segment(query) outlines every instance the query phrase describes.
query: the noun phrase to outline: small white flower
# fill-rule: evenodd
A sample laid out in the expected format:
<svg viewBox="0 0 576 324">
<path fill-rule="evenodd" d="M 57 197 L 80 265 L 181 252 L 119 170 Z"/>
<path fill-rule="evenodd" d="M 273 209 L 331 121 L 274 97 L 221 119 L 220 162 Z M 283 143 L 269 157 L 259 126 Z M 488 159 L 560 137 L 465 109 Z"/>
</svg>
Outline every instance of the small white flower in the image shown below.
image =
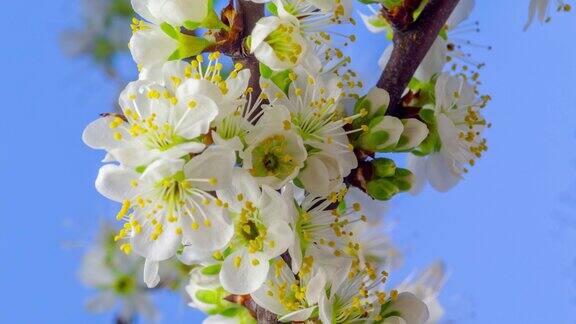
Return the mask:
<svg viewBox="0 0 576 324">
<path fill-rule="evenodd" d="M 239 168 L 234 171 L 234 176 L 231 186 L 217 190 L 217 194 L 220 199 L 228 204 L 229 209 L 233 213 L 234 229 L 234 236 L 230 244 L 233 252 L 224 259 L 220 276 L 220 281 L 225 290 L 231 293 L 241 295 L 256 291 L 264 282 L 268 273 L 270 260 L 282 254 L 292 242 L 292 231 L 287 221 L 287 208 L 280 194 L 264 184 L 260 190 L 256 180 L 246 171 Z"/>
<path fill-rule="evenodd" d="M 279 105 L 263 107 L 262 115 L 255 127 L 248 135 L 247 140 L 247 147 L 240 155 L 243 160 L 243 167 L 255 178 L 258 183 L 268 185 L 274 189 L 278 189 L 298 175 L 307 157 L 307 152 L 302 139 L 294 130 L 290 125 L 291 116 L 287 108 Z"/>
<path fill-rule="evenodd" d="M 181 160 L 158 160 L 149 165 L 141 174 L 123 166 L 107 164 L 101 168 L 95 184 L 100 193 L 112 200 L 123 203 L 117 218 L 127 220 L 125 227 L 116 236 L 116 240 L 130 239 L 130 243 L 121 244 L 121 249 L 129 254 L 132 249 L 147 259 L 145 267 L 145 281 L 151 286 L 158 281 L 158 263 L 175 255 L 180 244 L 191 244 L 195 249 L 213 251 L 223 248 L 233 236 L 233 227 L 221 201 L 212 196 L 209 192 L 228 186 L 231 180 L 233 167 L 235 163 L 235 156 L 232 152 L 216 146 L 211 146 L 201 154 L 194 157 L 188 162 Z"/>
<path fill-rule="evenodd" d="M 133 35 L 129 44 L 130 50 L 143 75 L 147 74 L 149 69 L 154 68 L 172 59 L 180 59 L 182 55 L 186 56 L 186 53 L 178 53 L 181 49 L 185 51 L 189 49 L 201 50 L 208 44 L 205 39 L 180 33 L 180 27 L 186 23 L 200 24 L 208 16 L 209 12 L 213 10 L 211 6 L 212 0 L 132 0 L 132 5 L 137 14 L 147 21 L 141 21 L 135 18 L 132 25 Z"/>
<path fill-rule="evenodd" d="M 273 266 L 268 273 L 268 278 L 260 288 L 250 295 L 258 305 L 278 315 L 280 321 L 285 322 L 306 322 L 316 309 L 319 298 L 325 288 L 326 281 L 322 272 L 312 273 L 302 273 L 297 281 L 292 271 L 283 259 L 279 258 L 272 262 Z"/>
<path fill-rule="evenodd" d="M 159 26 L 140 21 L 134 20 L 132 26 L 133 34 L 128 45 L 132 56 L 134 60 L 138 65 L 143 75 L 145 75 L 149 69 L 167 62 L 173 53 L 177 51 L 180 45 L 178 41 L 165 33 Z"/>
<path fill-rule="evenodd" d="M 426 324 L 434 324 L 439 323 L 444 314 L 444 310 L 439 300 L 438 296 L 446 281 L 446 275 L 443 262 L 436 262 L 416 276 L 411 276 L 401 283 L 396 289 L 401 292 L 410 292 L 422 300 L 426 304 L 429 311 L 429 318 Z"/>
<path fill-rule="evenodd" d="M 120 103 L 123 115 L 110 115 L 99 119 L 88 125 L 83 134 L 83 139 L 86 144 L 95 149 L 104 149 L 109 153 L 108 161 L 113 160 L 121 162 L 125 166 L 135 167 L 144 166 L 160 158 L 169 159 L 176 159 L 188 154 L 201 152 L 205 146 L 202 142 L 203 136 L 207 135 L 211 124 L 220 113 L 225 114 L 244 101 L 244 95 L 250 75 L 249 70 L 236 70 L 224 81 L 219 75 L 221 67 L 212 53 L 211 60 L 204 71 L 199 58 L 190 64 L 182 61 L 164 63 L 155 80 L 141 80 L 130 83 L 121 94 Z"/>
<path fill-rule="evenodd" d="M 137 14 L 148 21 L 157 25 L 159 25 L 165 22 L 175 26 L 182 26 L 186 21 L 201 22 L 207 15 L 209 8 L 209 0 L 131 0 L 132 5 Z"/>
<path fill-rule="evenodd" d="M 283 126 L 288 129 L 293 130 L 303 139 L 303 143 L 309 147 L 306 165 L 298 177 L 308 192 L 318 196 L 326 196 L 332 192 L 338 191 L 343 182 L 343 178 L 349 175 L 352 169 L 357 168 L 357 162 L 347 135 L 358 130 L 345 131 L 344 126 L 350 123 L 361 114 L 345 117 L 339 107 L 342 96 L 342 82 L 337 78 L 331 78 L 325 82 L 322 77 L 309 75 L 299 70 L 300 74 L 291 73 L 289 77 L 293 80 L 290 86 L 287 95 L 269 80 L 261 79 L 261 85 L 266 96 L 273 104 L 286 107 L 290 113 Z"/>
<path fill-rule="evenodd" d="M 474 165 L 475 161 L 487 149 L 486 140 L 480 136 L 487 123 L 480 111 L 485 105 L 489 97 L 478 98 L 474 87 L 467 82 L 463 77 L 440 74 L 437 79 L 435 87 L 436 104 L 434 109 L 440 148 L 428 156 L 420 157 L 413 155 L 409 155 L 409 169 L 415 174 L 416 182 L 411 189 L 413 193 L 419 192 L 427 179 L 436 190 L 443 192 L 447 191 L 459 182 L 463 173 L 467 172 L 466 164 Z"/>
<path fill-rule="evenodd" d="M 392 298 L 391 302 L 381 306 L 380 311 L 381 317 L 384 317 L 382 324 L 421 324 L 428 323 L 429 312 L 425 303 L 415 295 L 409 292 L 402 292 L 396 297 Z"/>
<path fill-rule="evenodd" d="M 307 47 L 307 43 L 301 34 L 298 20 L 290 15 L 282 17 L 272 16 L 261 18 L 257 23 L 252 31 L 250 43 L 250 52 L 253 53 L 258 60 L 273 70 L 281 71 L 292 68 L 301 62 Z"/>
<path fill-rule="evenodd" d="M 88 300 L 86 307 L 91 312 L 102 312 L 110 310 L 119 303 L 123 304 L 119 316 L 124 319 L 130 319 L 137 315 L 142 315 L 152 320 L 158 318 L 158 314 L 148 295 L 147 287 L 140 283 L 142 261 L 138 256 L 126 255 L 115 249 L 113 240 L 114 232 L 110 226 L 104 226 L 98 245 L 93 247 L 84 255 L 80 272 L 80 278 L 86 286 L 99 290 L 99 294 Z"/>
</svg>

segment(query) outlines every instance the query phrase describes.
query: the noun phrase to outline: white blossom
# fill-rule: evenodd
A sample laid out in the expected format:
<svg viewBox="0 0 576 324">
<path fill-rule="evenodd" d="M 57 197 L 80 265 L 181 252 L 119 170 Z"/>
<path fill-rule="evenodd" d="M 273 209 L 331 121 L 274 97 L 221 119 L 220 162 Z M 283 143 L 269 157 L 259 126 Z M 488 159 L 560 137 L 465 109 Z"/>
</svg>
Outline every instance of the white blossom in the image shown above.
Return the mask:
<svg viewBox="0 0 576 324">
<path fill-rule="evenodd" d="M 464 77 L 441 74 L 436 81 L 435 90 L 436 103 L 434 107 L 434 116 L 437 126 L 439 141 L 439 148 L 429 155 L 422 157 L 414 155 L 409 155 L 409 169 L 415 174 L 416 182 L 412 188 L 412 192 L 416 193 L 420 191 L 427 180 L 437 190 L 443 192 L 449 190 L 459 182 L 463 173 L 467 172 L 466 164 L 474 165 L 475 161 L 487 149 L 486 140 L 480 136 L 487 124 L 480 111 L 486 103 L 487 98 L 478 98 L 474 87 L 468 83 Z"/>
<path fill-rule="evenodd" d="M 227 203 L 230 210 L 233 214 L 234 230 L 234 237 L 229 246 L 233 252 L 224 259 L 220 276 L 221 283 L 226 291 L 236 294 L 245 294 L 253 292 L 262 285 L 268 273 L 270 260 L 282 254 L 292 242 L 292 231 L 287 221 L 287 208 L 280 194 L 265 184 L 260 188 L 255 180 L 247 171 L 237 168 L 234 173 L 232 185 L 217 191 L 218 196 L 223 202 Z"/>
</svg>

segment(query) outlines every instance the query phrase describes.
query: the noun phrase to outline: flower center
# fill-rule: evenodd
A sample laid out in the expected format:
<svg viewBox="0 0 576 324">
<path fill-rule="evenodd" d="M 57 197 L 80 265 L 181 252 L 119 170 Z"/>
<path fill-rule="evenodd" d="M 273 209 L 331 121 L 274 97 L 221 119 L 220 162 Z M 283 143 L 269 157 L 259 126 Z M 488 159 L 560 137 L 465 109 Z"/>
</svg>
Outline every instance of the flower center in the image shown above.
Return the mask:
<svg viewBox="0 0 576 324">
<path fill-rule="evenodd" d="M 247 247 L 249 252 L 252 253 L 258 252 L 263 250 L 267 233 L 266 227 L 260 220 L 259 210 L 253 206 L 252 202 L 247 202 L 245 207 L 240 213 L 238 221 L 235 227 L 235 230 L 240 244 Z"/>
<path fill-rule="evenodd" d="M 277 57 L 282 61 L 288 61 L 295 64 L 298 60 L 303 51 L 302 46 L 294 40 L 293 35 L 295 31 L 294 29 L 295 27 L 289 24 L 282 24 L 267 36 L 265 40 L 272 48 Z"/>
<path fill-rule="evenodd" d="M 135 291 L 136 287 L 136 281 L 131 277 L 125 275 L 121 275 L 123 276 L 118 277 L 114 283 L 113 288 L 116 293 L 120 295 L 129 295 L 133 293 Z"/>
<path fill-rule="evenodd" d="M 296 167 L 296 163 L 288 152 L 288 144 L 284 136 L 278 135 L 267 138 L 262 142 L 252 151 L 253 167 L 250 173 L 256 177 L 274 176 L 280 179 L 283 179 L 289 176 L 293 172 Z"/>
</svg>

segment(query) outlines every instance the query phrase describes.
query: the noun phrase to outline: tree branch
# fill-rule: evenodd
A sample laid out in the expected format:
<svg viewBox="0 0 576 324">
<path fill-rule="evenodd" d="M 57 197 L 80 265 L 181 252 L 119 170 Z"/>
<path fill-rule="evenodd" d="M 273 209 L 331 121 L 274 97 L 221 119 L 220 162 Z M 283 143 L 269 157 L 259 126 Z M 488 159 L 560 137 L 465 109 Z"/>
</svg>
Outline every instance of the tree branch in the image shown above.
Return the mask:
<svg viewBox="0 0 576 324">
<path fill-rule="evenodd" d="M 242 16 L 243 22 L 243 39 L 250 35 L 254 27 L 260 18 L 264 17 L 264 4 L 256 3 L 249 0 L 238 0 L 238 13 Z M 249 84 L 253 90 L 252 94 L 253 98 L 257 98 L 260 95 L 261 91 L 259 84 L 260 73 L 259 68 L 259 62 L 254 56 L 244 49 L 243 44 L 239 44 L 242 48 L 240 57 L 236 58 L 234 62 L 239 62 L 243 64 L 245 68 L 249 69 L 251 73 L 251 76 Z"/>
<path fill-rule="evenodd" d="M 255 3 L 249 0 L 238 0 L 238 14 L 242 16 L 243 24 L 243 31 L 242 40 L 251 34 L 254 27 L 260 18 L 264 17 L 264 4 Z M 256 98 L 260 95 L 261 91 L 259 83 L 260 75 L 259 62 L 254 56 L 244 49 L 244 45 L 240 43 L 241 49 L 241 55 L 235 59 L 235 62 L 239 62 L 243 64 L 245 68 L 249 68 L 251 75 L 249 85 L 253 90 L 252 94 L 252 98 Z M 270 312 L 256 304 L 253 299 L 249 296 L 240 296 L 240 304 L 247 308 L 256 319 L 258 323 L 271 324 L 279 323 L 276 314 Z M 256 108 L 252 114 L 256 114 L 260 111 Z"/>
<path fill-rule="evenodd" d="M 387 90 L 390 95 L 390 103 L 388 114 L 393 115 L 397 115 L 401 97 L 409 82 L 436 39 L 442 28 L 457 5 L 460 0 L 430 0 L 415 22 L 403 30 L 395 29 L 393 41 L 394 48 L 390 58 L 377 84 L 377 87 Z"/>
</svg>

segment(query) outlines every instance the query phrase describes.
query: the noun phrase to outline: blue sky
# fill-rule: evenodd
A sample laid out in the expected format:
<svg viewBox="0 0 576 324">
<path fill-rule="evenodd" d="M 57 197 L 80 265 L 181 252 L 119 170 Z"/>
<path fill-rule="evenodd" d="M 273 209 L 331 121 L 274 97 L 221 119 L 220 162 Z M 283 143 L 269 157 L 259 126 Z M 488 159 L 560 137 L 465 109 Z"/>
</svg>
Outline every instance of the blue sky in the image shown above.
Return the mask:
<svg viewBox="0 0 576 324">
<path fill-rule="evenodd" d="M 483 90 L 495 99 L 484 113 L 495 126 L 487 132 L 490 150 L 458 187 L 445 195 L 428 190 L 417 197 L 403 196 L 393 201 L 389 219 L 395 223 L 394 237 L 406 254 L 404 269 L 392 275 L 395 280 L 438 259 L 443 259 L 452 273 L 442 297 L 447 309 L 447 321 L 457 323 L 574 323 L 576 319 L 576 239 L 576 206 L 561 197 L 576 193 L 576 92 L 572 89 L 576 72 L 576 45 L 573 41 L 576 19 L 574 14 L 555 16 L 553 22 L 545 26 L 534 25 L 528 32 L 521 31 L 527 15 L 527 1 L 482 1 L 471 19 L 481 21 L 482 34 L 472 36 L 479 42 L 493 46 L 493 51 L 477 50 L 474 57 L 489 64 L 482 72 Z M 115 100 L 115 88 L 85 61 L 71 61 L 62 55 L 58 47 L 58 32 L 78 22 L 77 6 L 67 0 L 34 2 L 10 1 L 4 8 L 5 16 L 0 22 L 3 32 L 1 56 L 4 76 L 1 83 L 3 115 L 0 119 L 0 178 L 4 183 L 0 190 L 0 254 L 3 259 L 0 269 L 1 304 L 0 323 L 108 323 L 109 316 L 93 316 L 83 312 L 83 302 L 91 293 L 75 279 L 83 246 L 91 241 L 100 219 L 109 218 L 117 207 L 98 195 L 93 184 L 102 154 L 84 147 L 80 135 L 85 125 L 110 107 Z M 381 35 L 367 35 L 353 48 L 362 54 L 356 66 L 365 72 L 376 70 L 376 61 L 386 44 Z M 176 296 L 156 296 L 167 323 L 193 323 L 199 321 L 199 314 L 184 306 Z M 365 79 L 367 84 L 378 75 L 367 73 Z"/>
</svg>

